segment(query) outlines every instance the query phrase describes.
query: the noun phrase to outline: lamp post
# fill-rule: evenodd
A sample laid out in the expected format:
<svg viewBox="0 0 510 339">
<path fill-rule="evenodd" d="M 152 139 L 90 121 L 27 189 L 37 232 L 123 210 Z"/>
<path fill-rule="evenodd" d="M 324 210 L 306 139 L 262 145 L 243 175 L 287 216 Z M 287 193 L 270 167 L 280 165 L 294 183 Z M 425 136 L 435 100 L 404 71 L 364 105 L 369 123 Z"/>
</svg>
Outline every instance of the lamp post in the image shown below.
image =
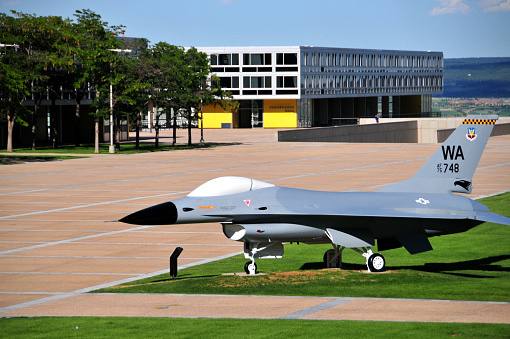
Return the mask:
<svg viewBox="0 0 510 339">
<path fill-rule="evenodd" d="M 110 132 L 110 140 L 109 153 L 115 153 L 114 138 L 114 129 L 113 108 L 113 87 L 111 79 L 110 81 Z M 121 53 L 125 52 L 130 53 L 133 51 L 131 50 L 125 49 L 127 50 L 119 49 L 109 49 L 109 51 L 114 52 Z"/>
<path fill-rule="evenodd" d="M 201 114 L 200 112 L 201 124 L 201 134 L 200 145 L 202 145 L 204 144 L 203 131 L 203 122 L 204 124 L 203 115 L 203 102 L 201 98 L 200 106 Z"/>
<path fill-rule="evenodd" d="M 113 114 L 113 86 L 110 80 L 110 140 L 109 153 L 115 153 L 115 147 L 113 144 L 114 125 Z"/>
</svg>

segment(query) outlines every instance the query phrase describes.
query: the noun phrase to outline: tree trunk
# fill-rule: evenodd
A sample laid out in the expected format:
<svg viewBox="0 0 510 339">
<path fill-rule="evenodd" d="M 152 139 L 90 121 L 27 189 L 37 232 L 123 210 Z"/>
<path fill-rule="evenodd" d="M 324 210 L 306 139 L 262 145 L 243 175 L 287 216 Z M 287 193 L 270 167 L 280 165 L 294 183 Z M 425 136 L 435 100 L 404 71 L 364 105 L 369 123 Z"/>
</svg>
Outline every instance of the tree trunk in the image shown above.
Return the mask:
<svg viewBox="0 0 510 339">
<path fill-rule="evenodd" d="M 95 153 L 99 153 L 99 120 L 96 115 L 95 122 Z"/>
<path fill-rule="evenodd" d="M 76 98 L 76 102 L 75 121 L 75 146 L 78 147 L 80 146 L 80 106 L 83 95 L 81 95 L 79 90 L 77 90 Z"/>
<path fill-rule="evenodd" d="M 139 140 L 140 122 L 141 118 L 140 117 L 141 113 L 138 113 L 136 116 L 136 143 L 135 141 L 136 145 L 135 148 L 138 149 L 139 149 Z"/>
<path fill-rule="evenodd" d="M 117 122 L 114 125 L 115 145 L 115 151 L 118 152 L 120 151 L 121 127 L 120 111 L 115 114 L 115 122 Z"/>
<path fill-rule="evenodd" d="M 155 147 L 158 148 L 159 146 L 159 114 L 156 114 L 155 134 Z"/>
<path fill-rule="evenodd" d="M 13 132 L 14 124 L 16 120 L 16 118 L 15 116 L 10 114 L 10 111 L 7 115 L 8 124 L 8 128 L 7 147 L 7 152 L 12 153 L 13 151 Z"/>
<path fill-rule="evenodd" d="M 177 145 L 176 144 L 176 138 L 177 122 L 177 114 L 175 110 L 174 109 L 173 124 L 173 146 Z"/>
<path fill-rule="evenodd" d="M 155 114 L 155 120 L 156 118 L 155 125 L 155 148 L 159 147 L 159 119 L 158 106 L 155 106 L 154 110 Z"/>
<path fill-rule="evenodd" d="M 58 135 L 55 119 L 56 99 L 53 94 L 51 100 L 50 121 L 50 130 L 52 142 L 52 145 L 53 149 L 57 149 L 57 133 Z"/>
<path fill-rule="evenodd" d="M 192 135 L 191 131 L 192 119 L 191 107 L 188 107 L 188 146 L 191 146 L 192 144 Z"/>
<path fill-rule="evenodd" d="M 34 111 L 32 117 L 31 132 L 32 146 L 32 150 L 36 150 L 36 130 L 37 114 L 39 107 L 36 102 L 34 105 Z"/>
</svg>

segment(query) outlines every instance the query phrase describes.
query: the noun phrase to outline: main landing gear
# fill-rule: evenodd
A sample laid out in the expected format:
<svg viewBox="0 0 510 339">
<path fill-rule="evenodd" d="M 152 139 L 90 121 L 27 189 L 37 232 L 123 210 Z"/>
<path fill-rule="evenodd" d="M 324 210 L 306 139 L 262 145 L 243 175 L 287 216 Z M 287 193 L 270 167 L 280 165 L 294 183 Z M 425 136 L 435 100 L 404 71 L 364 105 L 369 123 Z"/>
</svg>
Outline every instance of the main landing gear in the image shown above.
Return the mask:
<svg viewBox="0 0 510 339">
<path fill-rule="evenodd" d="M 255 275 L 257 272 L 257 266 L 254 260 L 247 262 L 244 267 L 245 273 L 251 275 Z"/>
<path fill-rule="evenodd" d="M 385 267 L 385 259 L 381 254 L 377 253 L 374 254 L 370 248 L 353 248 L 352 249 L 366 258 L 366 264 L 369 272 L 382 272 Z M 324 255 L 324 262 L 327 268 L 342 268 L 342 263 L 341 254 L 346 247 L 341 246 L 333 244 L 334 249 L 326 251 Z"/>
</svg>

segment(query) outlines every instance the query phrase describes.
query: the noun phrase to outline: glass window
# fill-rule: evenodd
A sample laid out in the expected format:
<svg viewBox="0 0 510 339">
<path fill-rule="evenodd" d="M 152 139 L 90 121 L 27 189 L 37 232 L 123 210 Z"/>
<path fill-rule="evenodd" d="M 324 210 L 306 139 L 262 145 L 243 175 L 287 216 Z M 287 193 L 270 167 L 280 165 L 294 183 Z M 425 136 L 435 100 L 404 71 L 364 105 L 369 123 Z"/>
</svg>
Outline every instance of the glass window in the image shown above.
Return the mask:
<svg viewBox="0 0 510 339">
<path fill-rule="evenodd" d="M 251 88 L 264 88 L 264 77 L 251 77 Z"/>
<path fill-rule="evenodd" d="M 220 77 L 220 86 L 223 88 L 231 88 L 232 83 L 231 79 L 232 81 L 231 77 Z"/>
<path fill-rule="evenodd" d="M 232 54 L 232 65 L 239 65 L 239 54 Z"/>
<path fill-rule="evenodd" d="M 266 76 L 265 79 L 265 88 L 271 88 L 271 78 L 270 76 Z"/>
<path fill-rule="evenodd" d="M 239 88 L 239 77 L 232 77 L 232 88 Z"/>
<path fill-rule="evenodd" d="M 217 65 L 217 55 L 213 54 L 211 56 L 211 65 Z"/>
<path fill-rule="evenodd" d="M 220 54 L 219 57 L 219 65 L 231 65 L 231 54 Z"/>
<path fill-rule="evenodd" d="M 283 53 L 277 53 L 276 56 L 276 62 L 277 60 L 276 64 L 279 65 L 283 65 Z"/>
<path fill-rule="evenodd" d="M 295 53 L 288 53 L 284 54 L 284 64 L 287 65 L 296 65 L 297 63 L 297 54 Z"/>
<path fill-rule="evenodd" d="M 263 65 L 263 54 L 251 54 L 251 65 Z"/>
<path fill-rule="evenodd" d="M 297 86 L 297 77 L 295 76 L 288 76 L 282 77 L 284 76 L 278 76 L 277 79 L 277 87 L 280 88 L 296 88 Z"/>
<path fill-rule="evenodd" d="M 297 63 L 297 53 L 277 53 L 276 58 L 277 56 L 277 60 L 276 64 L 279 65 L 296 65 Z"/>
<path fill-rule="evenodd" d="M 266 53 L 265 56 L 264 64 L 267 65 L 271 65 L 271 55 L 270 53 Z"/>
</svg>

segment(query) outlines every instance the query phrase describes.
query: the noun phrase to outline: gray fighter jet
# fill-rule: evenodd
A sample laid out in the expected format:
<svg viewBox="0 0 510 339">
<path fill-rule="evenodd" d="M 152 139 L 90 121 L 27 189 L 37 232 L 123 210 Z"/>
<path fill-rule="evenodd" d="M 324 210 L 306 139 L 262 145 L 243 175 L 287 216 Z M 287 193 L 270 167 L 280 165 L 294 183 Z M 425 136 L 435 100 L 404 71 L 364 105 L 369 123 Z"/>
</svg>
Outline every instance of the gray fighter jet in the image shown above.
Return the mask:
<svg viewBox="0 0 510 339">
<path fill-rule="evenodd" d="M 483 223 L 488 222 L 510 225 L 510 219 L 490 212 L 485 205 L 455 193 L 471 193 L 472 178 L 498 115 L 485 116 L 469 116 L 463 122 L 412 178 L 386 187 L 374 192 L 326 192 L 280 187 L 269 183 L 242 177 L 222 177 L 211 180 L 198 187 L 185 197 L 144 209 L 122 218 L 121 222 L 139 225 L 151 225 L 201 223 L 221 223 L 226 237 L 232 240 L 244 242 L 245 257 L 251 260 L 244 265 L 247 274 L 257 274 L 256 258 L 281 258 L 284 252 L 283 242 L 300 242 L 312 244 L 331 243 L 334 249 L 325 252 L 324 261 L 328 267 L 341 267 L 341 254 L 344 248 L 352 248 L 365 257 L 369 271 L 376 272 L 384 270 L 386 261 L 381 254 L 372 252 L 371 248 L 377 239 L 378 250 L 382 251 L 403 246 L 411 255 L 432 250 L 428 237 L 463 232 Z"/>
</svg>

